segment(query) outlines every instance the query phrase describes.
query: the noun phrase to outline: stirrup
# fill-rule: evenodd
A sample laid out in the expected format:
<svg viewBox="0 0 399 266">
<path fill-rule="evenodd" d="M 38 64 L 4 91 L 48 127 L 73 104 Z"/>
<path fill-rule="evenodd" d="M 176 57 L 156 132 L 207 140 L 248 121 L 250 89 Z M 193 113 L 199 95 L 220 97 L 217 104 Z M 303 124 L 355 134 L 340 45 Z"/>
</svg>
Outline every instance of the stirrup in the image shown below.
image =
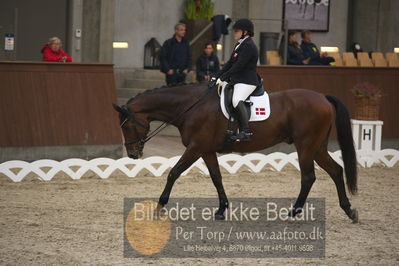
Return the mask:
<svg viewBox="0 0 399 266">
<path fill-rule="evenodd" d="M 232 140 L 237 141 L 250 141 L 252 137 L 253 133 L 249 131 L 241 131 L 236 135 L 231 137 Z"/>
</svg>

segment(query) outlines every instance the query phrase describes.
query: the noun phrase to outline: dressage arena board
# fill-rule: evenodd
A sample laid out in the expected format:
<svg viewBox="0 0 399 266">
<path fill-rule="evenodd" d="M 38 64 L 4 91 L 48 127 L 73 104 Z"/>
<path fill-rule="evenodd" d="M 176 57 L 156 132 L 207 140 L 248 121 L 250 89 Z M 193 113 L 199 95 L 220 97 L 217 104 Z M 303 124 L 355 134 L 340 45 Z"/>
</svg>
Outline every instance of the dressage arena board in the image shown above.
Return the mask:
<svg viewBox="0 0 399 266">
<path fill-rule="evenodd" d="M 88 161 L 80 159 L 69 159 L 59 162 L 52 160 L 40 160 L 30 163 L 16 160 L 5 162 L 0 165 L 0 172 L 8 177 L 15 182 L 20 182 L 27 175 L 32 172 L 36 174 L 40 180 L 50 181 L 54 176 L 62 171 L 73 179 L 80 179 L 87 171 L 91 170 L 100 177 L 104 179 L 110 177 L 115 170 L 119 170 L 129 177 L 135 177 L 143 170 L 147 170 L 155 176 L 161 176 L 178 162 L 179 156 L 168 158 L 155 156 L 143 159 L 133 160 L 126 157 L 116 160 L 105 158 L 99 158 Z M 257 153 L 253 153 L 242 156 L 235 154 L 231 154 L 223 155 L 218 158 L 220 166 L 231 174 L 236 173 L 241 167 L 246 166 L 254 173 L 258 173 L 268 166 L 273 170 L 280 171 L 289 164 L 299 170 L 298 157 L 296 152 L 288 154 L 276 152 L 268 155 Z M 378 164 L 382 164 L 388 167 L 393 167 L 399 160 L 399 151 L 390 149 L 370 153 L 357 151 L 358 163 L 363 167 L 370 167 Z M 202 159 L 199 159 L 181 175 L 185 175 L 195 168 L 199 169 L 202 173 L 207 174 L 209 173 Z M 341 166 L 343 165 L 340 150 L 330 154 Z M 47 171 L 43 170 L 47 167 Z"/>
</svg>

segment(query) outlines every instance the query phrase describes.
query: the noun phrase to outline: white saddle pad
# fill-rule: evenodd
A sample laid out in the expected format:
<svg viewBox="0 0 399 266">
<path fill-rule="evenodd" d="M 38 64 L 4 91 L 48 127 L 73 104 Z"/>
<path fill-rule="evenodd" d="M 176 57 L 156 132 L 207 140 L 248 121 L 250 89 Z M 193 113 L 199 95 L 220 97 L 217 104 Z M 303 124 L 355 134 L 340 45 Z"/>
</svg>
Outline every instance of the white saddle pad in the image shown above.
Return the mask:
<svg viewBox="0 0 399 266">
<path fill-rule="evenodd" d="M 249 101 L 252 102 L 251 109 L 251 111 L 250 122 L 257 121 L 261 121 L 265 120 L 269 117 L 271 113 L 269 96 L 268 95 L 266 91 L 265 92 L 262 96 L 253 96 L 249 97 Z M 229 115 L 226 109 L 225 104 L 224 95 L 225 87 L 227 86 L 223 86 L 220 96 L 220 101 L 221 109 L 224 115 L 227 119 L 229 119 Z"/>
</svg>

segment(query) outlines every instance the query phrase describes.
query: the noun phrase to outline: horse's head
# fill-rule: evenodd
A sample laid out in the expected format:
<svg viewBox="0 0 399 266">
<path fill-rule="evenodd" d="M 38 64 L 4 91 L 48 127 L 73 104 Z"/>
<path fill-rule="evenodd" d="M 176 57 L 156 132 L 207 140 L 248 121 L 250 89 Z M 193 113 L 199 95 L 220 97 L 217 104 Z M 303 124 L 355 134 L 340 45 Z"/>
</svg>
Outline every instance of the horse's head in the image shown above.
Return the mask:
<svg viewBox="0 0 399 266">
<path fill-rule="evenodd" d="M 114 109 L 119 113 L 120 126 L 122 130 L 125 141 L 124 144 L 129 158 L 138 159 L 143 155 L 143 150 L 146 139 L 147 134 L 149 130 L 149 123 L 144 115 L 139 114 L 135 114 L 131 111 L 127 105 L 120 106 L 113 104 Z"/>
</svg>

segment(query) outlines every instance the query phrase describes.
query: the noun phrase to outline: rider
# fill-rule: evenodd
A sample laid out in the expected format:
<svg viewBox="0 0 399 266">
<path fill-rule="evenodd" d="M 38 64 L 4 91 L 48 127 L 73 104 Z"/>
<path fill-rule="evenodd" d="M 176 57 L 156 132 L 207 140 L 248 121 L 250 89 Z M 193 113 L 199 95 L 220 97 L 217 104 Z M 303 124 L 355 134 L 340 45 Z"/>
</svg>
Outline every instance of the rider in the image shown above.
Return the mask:
<svg viewBox="0 0 399 266">
<path fill-rule="evenodd" d="M 238 135 L 232 137 L 233 140 L 242 141 L 247 141 L 251 140 L 252 133 L 249 127 L 249 117 L 244 102 L 256 88 L 259 84 L 259 80 L 256 69 L 258 58 L 258 50 L 251 37 L 254 35 L 254 24 L 248 19 L 240 19 L 233 25 L 234 35 L 234 39 L 238 41 L 229 60 L 218 74 L 218 79 L 216 83 L 218 87 L 221 86 L 225 80 L 234 84 L 234 89 L 232 103 L 236 113 L 240 126 L 240 131 Z"/>
</svg>

